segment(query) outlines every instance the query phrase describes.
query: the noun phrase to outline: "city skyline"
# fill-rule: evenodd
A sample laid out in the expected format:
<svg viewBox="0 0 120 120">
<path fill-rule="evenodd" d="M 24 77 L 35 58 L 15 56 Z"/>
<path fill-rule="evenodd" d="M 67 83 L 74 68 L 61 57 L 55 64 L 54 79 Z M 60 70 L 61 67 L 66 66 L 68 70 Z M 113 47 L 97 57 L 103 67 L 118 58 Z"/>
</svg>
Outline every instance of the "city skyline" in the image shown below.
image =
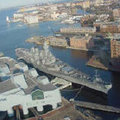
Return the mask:
<svg viewBox="0 0 120 120">
<path fill-rule="evenodd" d="M 60 1 L 58 0 L 21 0 L 23 1 L 19 0 L 0 0 L 0 9 L 4 9 L 7 8 L 20 6 L 24 5 L 28 5 L 32 4 L 41 3 L 49 2 Z"/>
</svg>

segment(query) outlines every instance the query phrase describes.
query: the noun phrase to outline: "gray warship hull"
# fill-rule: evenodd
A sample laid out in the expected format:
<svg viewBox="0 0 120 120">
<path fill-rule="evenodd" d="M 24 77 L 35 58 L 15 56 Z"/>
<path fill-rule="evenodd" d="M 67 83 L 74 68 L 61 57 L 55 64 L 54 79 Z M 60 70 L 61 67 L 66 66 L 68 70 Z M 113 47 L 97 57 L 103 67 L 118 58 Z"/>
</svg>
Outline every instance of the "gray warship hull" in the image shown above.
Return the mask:
<svg viewBox="0 0 120 120">
<path fill-rule="evenodd" d="M 106 85 L 102 83 L 96 82 L 98 81 L 93 81 L 90 77 L 83 73 L 71 67 L 67 64 L 60 60 L 56 58 L 55 57 L 55 61 L 53 58 L 53 62 L 51 59 L 52 62 L 46 63 L 50 60 L 47 58 L 46 57 L 46 55 L 45 56 L 43 60 L 41 63 L 41 57 L 39 59 L 35 56 L 40 56 L 40 54 L 38 54 L 38 49 L 37 51 L 37 55 L 34 53 L 35 51 L 31 54 L 31 51 L 29 49 L 19 48 L 17 49 L 16 50 L 16 54 L 18 58 L 23 60 L 27 63 L 32 65 L 34 67 L 40 71 L 44 72 L 44 73 L 64 79 L 67 81 L 71 82 L 72 83 L 81 85 L 97 91 L 102 92 L 102 93 L 107 94 L 109 90 L 111 87 L 111 85 Z M 46 54 L 46 51 L 45 53 L 44 52 L 44 50 L 43 52 L 44 54 Z M 51 56 L 51 55 L 52 54 L 48 55 Z M 45 60 L 47 61 L 44 60 L 44 59 L 47 59 Z"/>
</svg>

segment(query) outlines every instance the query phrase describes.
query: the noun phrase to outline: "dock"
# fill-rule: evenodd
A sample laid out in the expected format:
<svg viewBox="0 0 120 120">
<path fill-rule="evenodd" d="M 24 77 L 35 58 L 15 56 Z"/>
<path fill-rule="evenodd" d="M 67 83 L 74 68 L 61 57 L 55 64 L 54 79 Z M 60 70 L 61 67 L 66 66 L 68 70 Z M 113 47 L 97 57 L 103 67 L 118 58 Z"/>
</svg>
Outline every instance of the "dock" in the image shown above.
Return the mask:
<svg viewBox="0 0 120 120">
<path fill-rule="evenodd" d="M 95 117 L 96 116 L 94 116 L 90 113 L 89 112 L 89 116 L 83 115 L 85 114 L 81 112 L 77 110 L 76 111 L 75 105 L 64 98 L 62 98 L 62 103 L 64 104 L 60 107 L 54 110 L 48 112 L 44 114 L 40 115 L 36 117 L 32 117 L 24 120 L 39 120 L 39 118 L 46 120 L 65 120 L 66 117 L 66 120 L 67 120 L 68 117 L 70 120 L 74 120 L 78 119 L 83 120 L 96 120 Z"/>
<path fill-rule="evenodd" d="M 79 101 L 73 101 L 72 103 L 76 104 L 75 105 L 80 107 L 89 109 L 102 111 L 107 112 L 115 113 L 120 114 L 120 108 L 117 108 L 112 106 L 104 105 L 94 103 Z"/>
<path fill-rule="evenodd" d="M 104 66 L 108 64 L 104 64 L 97 60 L 96 61 L 96 57 L 94 55 L 87 63 L 86 65 L 92 67 L 105 70 L 108 70 L 108 67 L 106 66 Z"/>
<path fill-rule="evenodd" d="M 57 77 L 50 82 L 57 87 L 58 87 L 59 90 L 61 90 L 68 87 L 72 85 L 72 83 L 60 78 Z"/>
</svg>

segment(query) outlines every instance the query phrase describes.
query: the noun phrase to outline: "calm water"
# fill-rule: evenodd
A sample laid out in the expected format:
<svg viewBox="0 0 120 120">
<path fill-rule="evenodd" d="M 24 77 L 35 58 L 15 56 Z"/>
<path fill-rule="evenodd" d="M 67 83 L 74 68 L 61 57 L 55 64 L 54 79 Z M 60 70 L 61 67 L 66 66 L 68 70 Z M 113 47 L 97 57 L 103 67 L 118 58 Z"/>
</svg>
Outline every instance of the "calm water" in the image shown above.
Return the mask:
<svg viewBox="0 0 120 120">
<path fill-rule="evenodd" d="M 62 24 L 61 24 L 58 22 L 42 22 L 38 24 L 34 25 L 26 25 L 22 23 L 13 23 L 7 24 L 6 21 L 6 16 L 12 17 L 13 13 L 18 9 L 7 9 L 9 10 L 4 10 L 0 11 L 0 51 L 4 53 L 7 56 L 14 57 L 15 59 L 15 48 L 22 47 L 28 48 L 32 47 L 32 44 L 29 44 L 24 41 L 30 37 L 37 35 L 42 35 L 44 36 L 53 35 L 53 33 L 49 28 L 51 27 L 54 31 L 58 31 L 61 27 L 68 27 L 68 25 Z M 95 71 L 94 71 L 95 69 L 91 67 L 88 67 L 85 65 L 91 55 L 85 52 L 77 50 L 73 50 L 60 48 L 56 48 L 54 47 L 55 48 L 50 48 L 54 55 L 67 63 L 68 63 L 75 68 L 76 68 L 90 75 L 90 76 L 94 76 Z M 108 96 L 108 103 L 111 105 L 115 106 L 120 107 L 120 93 L 119 95 L 120 87 L 120 75 L 117 73 L 115 73 L 107 71 L 102 70 L 98 70 L 99 75 L 100 73 L 101 78 L 105 80 L 106 81 L 112 81 L 113 86 L 111 90 L 109 91 Z M 81 25 L 77 24 L 73 26 L 80 26 Z M 70 25 L 72 26 L 74 25 Z"/>
</svg>

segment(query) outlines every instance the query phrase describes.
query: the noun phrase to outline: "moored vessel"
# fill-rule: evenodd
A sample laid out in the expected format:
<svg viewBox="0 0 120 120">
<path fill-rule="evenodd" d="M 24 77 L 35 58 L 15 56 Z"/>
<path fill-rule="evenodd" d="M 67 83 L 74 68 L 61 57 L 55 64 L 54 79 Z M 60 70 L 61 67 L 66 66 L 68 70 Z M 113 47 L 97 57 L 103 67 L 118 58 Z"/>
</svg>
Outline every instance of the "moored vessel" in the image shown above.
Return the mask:
<svg viewBox="0 0 120 120">
<path fill-rule="evenodd" d="M 10 20 L 8 16 L 6 18 L 6 22 L 10 23 Z"/>
<path fill-rule="evenodd" d="M 43 50 L 39 50 L 38 48 L 33 48 L 29 49 L 19 48 L 16 49 L 16 54 L 18 57 L 18 58 L 23 60 L 27 63 L 32 65 L 39 70 L 48 74 L 50 74 L 57 77 L 61 78 L 73 83 L 82 85 L 84 86 L 103 93 L 107 94 L 107 93 L 111 87 L 112 87 L 111 82 L 103 82 L 103 79 L 102 82 L 98 81 L 98 80 L 97 76 L 93 81 L 93 78 L 90 77 L 84 73 L 83 73 L 80 71 L 75 69 L 54 56 L 50 51 L 48 46 L 47 43 L 44 43 Z"/>
</svg>

